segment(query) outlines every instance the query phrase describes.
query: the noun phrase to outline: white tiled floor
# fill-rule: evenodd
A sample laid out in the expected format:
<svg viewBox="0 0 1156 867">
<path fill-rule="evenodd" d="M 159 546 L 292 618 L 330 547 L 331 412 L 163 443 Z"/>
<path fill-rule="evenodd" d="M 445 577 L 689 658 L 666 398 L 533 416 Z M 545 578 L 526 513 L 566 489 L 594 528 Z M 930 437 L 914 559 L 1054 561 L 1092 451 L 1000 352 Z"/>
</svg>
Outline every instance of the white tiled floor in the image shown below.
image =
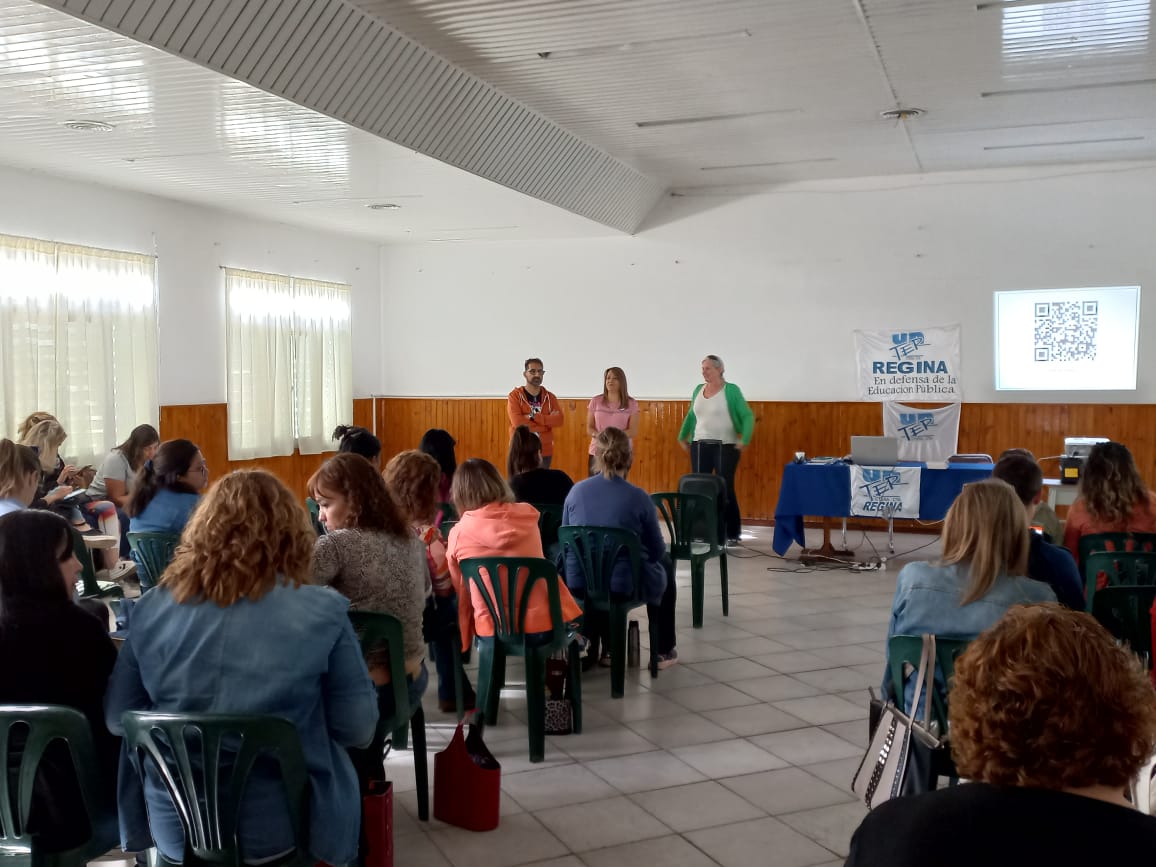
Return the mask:
<svg viewBox="0 0 1156 867">
<path fill-rule="evenodd" d="M 701 631 L 690 628 L 689 569 L 679 568 L 678 645 L 680 664 L 651 679 L 646 671 L 628 671 L 626 698 L 610 700 L 608 669 L 595 669 L 583 678 L 584 733 L 547 739 L 545 763 L 529 763 L 519 667 L 511 664 L 498 725 L 486 729 L 486 742 L 503 765 L 502 822 L 496 831 L 479 834 L 417 819 L 411 753 L 392 752 L 385 767 L 395 786 L 395 848 L 398 867 L 635 867 L 640 864 L 740 867 L 842 864 L 850 836 L 865 812 L 850 793 L 850 781 L 866 743 L 866 689 L 881 681 L 885 634 L 897 570 L 905 561 L 935 556 L 937 542 L 905 558 L 902 553 L 933 542 L 926 534 L 896 537 L 897 556 L 885 572 L 801 571 L 798 562 L 769 557 L 770 528 L 747 528 L 743 548 L 729 556 L 731 617 L 721 617 L 716 563 L 708 564 L 705 623 Z M 431 778 L 434 752 L 452 735 L 454 720 L 437 712 L 432 682 L 426 699 Z M 873 551 L 857 532 L 848 539 L 864 558 Z M 886 539 L 873 533 L 872 542 L 883 552 Z"/>
</svg>

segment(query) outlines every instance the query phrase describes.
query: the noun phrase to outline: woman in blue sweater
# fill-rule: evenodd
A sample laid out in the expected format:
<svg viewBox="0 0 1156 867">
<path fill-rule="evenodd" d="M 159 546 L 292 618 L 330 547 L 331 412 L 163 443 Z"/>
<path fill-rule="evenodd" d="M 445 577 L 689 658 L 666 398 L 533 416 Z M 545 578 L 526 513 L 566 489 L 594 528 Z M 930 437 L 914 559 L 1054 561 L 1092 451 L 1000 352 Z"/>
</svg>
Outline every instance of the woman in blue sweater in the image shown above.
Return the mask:
<svg viewBox="0 0 1156 867">
<path fill-rule="evenodd" d="M 665 669 L 678 661 L 675 643 L 675 613 L 676 591 L 673 564 L 666 552 L 665 542 L 658 524 L 655 507 L 644 490 L 625 480 L 632 463 L 631 441 L 621 429 L 610 427 L 599 432 L 595 439 L 595 475 L 576 484 L 565 499 L 562 526 L 578 525 L 622 528 L 638 534 L 641 543 L 643 595 L 647 603 L 648 617 L 658 625 L 658 641 L 659 669 Z M 599 659 L 597 651 L 599 636 L 607 636 L 609 624 L 605 613 L 590 611 L 584 617 L 584 632 L 591 642 L 588 659 Z M 585 594 L 585 577 L 576 556 L 568 550 L 563 570 L 567 584 L 576 599 Z M 629 594 L 632 588 L 632 576 L 624 553 L 611 578 L 611 592 Z M 608 642 L 603 640 L 602 664 L 609 666 Z"/>
<path fill-rule="evenodd" d="M 139 472 L 126 512 L 130 518 L 131 532 L 181 533 L 200 499 L 200 494 L 207 485 L 208 469 L 203 456 L 196 444 L 184 439 L 163 442 L 154 457 L 146 462 Z"/>
</svg>

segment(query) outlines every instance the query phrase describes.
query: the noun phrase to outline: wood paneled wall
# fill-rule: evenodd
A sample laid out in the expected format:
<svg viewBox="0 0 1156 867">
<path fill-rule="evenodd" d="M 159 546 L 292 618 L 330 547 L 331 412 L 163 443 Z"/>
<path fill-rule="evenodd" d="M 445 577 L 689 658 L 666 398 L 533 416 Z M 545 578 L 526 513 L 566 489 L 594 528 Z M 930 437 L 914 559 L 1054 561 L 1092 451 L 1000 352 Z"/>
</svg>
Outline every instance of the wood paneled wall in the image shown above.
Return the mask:
<svg viewBox="0 0 1156 867">
<path fill-rule="evenodd" d="M 996 454 L 1009 447 L 1029 448 L 1040 459 L 1061 453 L 1064 435 L 1106 436 L 1129 445 L 1145 478 L 1156 485 L 1156 405 L 1044 404 L 963 404 L 958 451 Z M 811 456 L 846 454 L 852 434 L 882 434 L 882 416 L 880 404 L 855 402 L 752 402 L 757 422 L 751 447 L 743 453 L 736 484 L 744 518 L 767 520 L 773 516 L 782 468 L 799 449 Z M 387 456 L 416 445 L 427 428 L 445 428 L 457 439 L 457 458 L 483 457 L 504 470 L 509 431 L 505 399 L 403 398 L 376 398 L 377 433 Z M 641 420 L 631 481 L 652 492 L 674 488 L 680 475 L 689 471 L 689 459 L 677 443 L 677 433 L 689 405 L 687 401 L 640 401 Z M 585 432 L 586 399 L 561 399 L 567 422 L 556 433 L 554 465 L 577 479 L 585 477 L 588 442 Z M 1045 475 L 1058 475 L 1057 462 L 1042 462 Z"/>
<path fill-rule="evenodd" d="M 160 412 L 160 434 L 163 440 L 182 438 L 190 440 L 198 445 L 209 467 L 211 481 L 237 469 L 265 469 L 275 474 L 303 499 L 306 495 L 306 483 L 312 474 L 331 453 L 316 455 L 302 455 L 295 451 L 292 455 L 247 461 L 229 461 L 228 453 L 227 404 L 201 404 L 162 406 Z M 371 429 L 373 425 L 373 401 L 369 399 L 354 400 L 354 423 Z"/>
</svg>

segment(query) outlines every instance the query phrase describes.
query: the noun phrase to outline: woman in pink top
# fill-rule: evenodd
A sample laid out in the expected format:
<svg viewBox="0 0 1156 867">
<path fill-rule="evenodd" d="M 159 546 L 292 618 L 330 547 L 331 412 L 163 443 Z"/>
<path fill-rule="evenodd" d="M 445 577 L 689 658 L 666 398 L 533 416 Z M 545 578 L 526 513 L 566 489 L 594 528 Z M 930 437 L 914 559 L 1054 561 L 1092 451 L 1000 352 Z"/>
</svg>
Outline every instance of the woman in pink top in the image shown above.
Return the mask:
<svg viewBox="0 0 1156 867">
<path fill-rule="evenodd" d="M 1113 532 L 1156 532 L 1156 495 L 1148 489 L 1138 471 L 1132 455 L 1125 445 L 1115 442 L 1107 442 L 1093 445 L 1081 474 L 1078 497 L 1069 510 L 1064 529 L 1064 544 L 1079 561 L 1079 539 L 1084 535 Z"/>
<path fill-rule="evenodd" d="M 538 524 L 539 512 L 529 503 L 516 503 L 509 487 L 493 465 L 482 459 L 470 459 L 457 468 L 452 485 L 452 500 L 462 517 L 449 533 L 447 562 L 458 597 L 458 612 L 463 650 L 468 650 L 475 634 L 480 637 L 494 636 L 494 625 L 490 614 L 479 594 L 471 593 L 463 580 L 460 562 L 473 557 L 515 557 L 544 558 Z M 552 630 L 546 585 L 539 581 L 530 594 L 523 621 L 523 630 L 527 633 L 543 633 Z M 582 612 L 563 582 L 558 580 L 563 619 L 568 623 L 577 620 Z"/>
<path fill-rule="evenodd" d="M 604 374 L 604 389 L 602 394 L 593 398 L 589 401 L 586 426 L 588 434 L 591 438 L 589 449 L 588 470 L 589 475 L 594 475 L 595 438 L 602 430 L 612 427 L 624 431 L 632 442 L 637 433 L 639 424 L 639 407 L 637 401 L 629 396 L 625 372 L 619 367 L 609 367 Z"/>
</svg>

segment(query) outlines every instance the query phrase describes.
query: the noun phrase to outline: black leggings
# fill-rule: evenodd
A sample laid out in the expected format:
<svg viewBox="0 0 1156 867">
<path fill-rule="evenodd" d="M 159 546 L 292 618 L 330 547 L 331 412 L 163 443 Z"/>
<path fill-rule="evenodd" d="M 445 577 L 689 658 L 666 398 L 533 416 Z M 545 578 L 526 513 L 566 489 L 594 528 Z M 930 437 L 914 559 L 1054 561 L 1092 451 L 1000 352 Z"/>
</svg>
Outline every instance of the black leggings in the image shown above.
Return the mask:
<svg viewBox="0 0 1156 867">
<path fill-rule="evenodd" d="M 692 472 L 720 475 L 726 483 L 725 523 L 727 539 L 738 539 L 741 534 L 741 517 L 735 489 L 735 476 L 741 453 L 735 445 L 716 441 L 696 441 L 691 444 L 691 460 Z"/>
</svg>

